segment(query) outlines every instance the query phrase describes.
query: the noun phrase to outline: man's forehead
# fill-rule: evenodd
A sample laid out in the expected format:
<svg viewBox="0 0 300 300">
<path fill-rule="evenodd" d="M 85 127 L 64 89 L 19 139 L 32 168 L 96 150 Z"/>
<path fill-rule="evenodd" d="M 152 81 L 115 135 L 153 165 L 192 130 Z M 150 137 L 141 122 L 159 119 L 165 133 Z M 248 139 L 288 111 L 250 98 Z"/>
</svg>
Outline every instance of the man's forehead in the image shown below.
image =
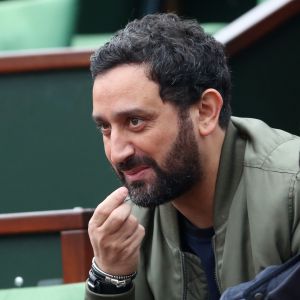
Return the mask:
<svg viewBox="0 0 300 300">
<path fill-rule="evenodd" d="M 123 65 L 125 66 L 120 66 L 111 70 L 107 73 L 99 75 L 95 78 L 93 89 L 93 101 L 94 105 L 99 105 L 108 107 L 111 106 L 120 106 L 122 110 L 126 109 L 128 105 L 132 109 L 139 109 L 139 107 L 157 105 L 161 105 L 163 101 L 160 97 L 158 84 L 148 78 L 145 74 L 144 69 L 140 66 L 132 65 Z"/>
<path fill-rule="evenodd" d="M 93 96 L 104 96 L 116 96 L 118 97 L 125 94 L 130 95 L 139 95 L 141 96 L 149 94 L 153 94 L 153 97 L 159 96 L 159 87 L 157 83 L 151 80 L 146 76 L 145 71 L 141 66 L 139 67 L 135 65 L 124 65 L 110 70 L 103 74 L 98 75 L 95 79 L 93 87 Z"/>
</svg>

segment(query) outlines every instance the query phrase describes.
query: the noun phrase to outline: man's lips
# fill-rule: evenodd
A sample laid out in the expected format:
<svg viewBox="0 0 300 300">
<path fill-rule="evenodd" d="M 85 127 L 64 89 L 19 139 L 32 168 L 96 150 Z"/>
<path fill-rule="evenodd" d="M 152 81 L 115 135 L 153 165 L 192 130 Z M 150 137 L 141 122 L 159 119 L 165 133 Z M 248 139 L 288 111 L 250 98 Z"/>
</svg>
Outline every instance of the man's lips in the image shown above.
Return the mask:
<svg viewBox="0 0 300 300">
<path fill-rule="evenodd" d="M 139 180 L 143 178 L 145 174 L 150 168 L 149 166 L 143 165 L 129 170 L 123 171 L 123 173 L 127 179 L 129 179 L 131 181 Z"/>
</svg>

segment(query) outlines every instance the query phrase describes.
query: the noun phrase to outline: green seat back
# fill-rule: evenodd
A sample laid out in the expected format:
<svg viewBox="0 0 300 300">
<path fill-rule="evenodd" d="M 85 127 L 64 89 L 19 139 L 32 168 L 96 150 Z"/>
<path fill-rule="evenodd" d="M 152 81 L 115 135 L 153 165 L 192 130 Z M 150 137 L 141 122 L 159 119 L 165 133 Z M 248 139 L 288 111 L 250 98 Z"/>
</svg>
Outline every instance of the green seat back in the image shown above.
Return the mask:
<svg viewBox="0 0 300 300">
<path fill-rule="evenodd" d="M 99 33 L 97 34 L 78 34 L 74 35 L 72 39 L 71 44 L 72 47 L 87 48 L 97 48 L 104 45 L 104 44 L 110 40 L 113 35 L 113 33 Z M 213 35 L 214 34 L 219 30 L 226 26 L 226 23 L 216 23 L 210 22 L 212 23 L 205 23 L 201 24 L 201 25 L 206 33 Z"/>
<path fill-rule="evenodd" d="M 71 42 L 71 46 L 74 47 L 81 47 L 86 48 L 84 47 L 93 48 L 97 48 L 103 45 L 110 40 L 113 35 L 113 33 L 99 33 L 97 34 L 78 34 L 74 35 Z"/>
<path fill-rule="evenodd" d="M 227 25 L 227 23 L 217 22 L 211 22 L 207 23 L 202 23 L 201 25 L 205 32 L 212 35 L 214 34 L 221 29 Z"/>
<path fill-rule="evenodd" d="M 35 48 L 59 47 L 68 46 L 70 43 L 71 37 L 73 33 L 76 19 L 77 4 L 77 0 L 10 0 L 10 1 L 0 1 L 0 50 L 15 50 Z"/>
<path fill-rule="evenodd" d="M 80 300 L 84 299 L 85 283 L 78 283 L 74 284 L 66 284 L 55 286 L 38 287 L 22 288 L 4 289 L 0 290 L 0 300 L 60 300 Z"/>
</svg>

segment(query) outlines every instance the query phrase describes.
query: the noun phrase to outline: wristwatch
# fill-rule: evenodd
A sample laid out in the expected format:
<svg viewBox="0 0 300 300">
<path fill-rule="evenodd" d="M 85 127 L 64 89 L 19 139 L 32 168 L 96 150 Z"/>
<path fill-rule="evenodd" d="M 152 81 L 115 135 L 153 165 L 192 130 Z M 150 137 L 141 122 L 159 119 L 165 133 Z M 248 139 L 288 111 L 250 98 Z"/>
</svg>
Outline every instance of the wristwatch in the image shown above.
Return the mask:
<svg viewBox="0 0 300 300">
<path fill-rule="evenodd" d="M 128 275 L 112 275 L 105 272 L 100 269 L 96 264 L 94 258 L 93 258 L 91 271 L 90 269 L 89 273 L 89 277 L 87 281 L 88 286 L 90 290 L 96 293 L 103 294 L 118 294 L 126 292 L 132 288 L 132 282 L 136 275 L 136 272 Z"/>
</svg>

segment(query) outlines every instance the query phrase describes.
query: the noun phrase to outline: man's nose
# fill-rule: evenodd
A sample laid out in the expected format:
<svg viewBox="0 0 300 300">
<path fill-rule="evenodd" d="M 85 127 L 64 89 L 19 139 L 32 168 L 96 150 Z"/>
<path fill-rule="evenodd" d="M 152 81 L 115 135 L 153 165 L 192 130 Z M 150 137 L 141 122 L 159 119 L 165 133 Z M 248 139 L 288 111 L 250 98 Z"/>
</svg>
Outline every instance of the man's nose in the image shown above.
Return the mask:
<svg viewBox="0 0 300 300">
<path fill-rule="evenodd" d="M 110 160 L 113 165 L 115 165 L 125 161 L 134 154 L 134 147 L 132 143 L 126 136 L 126 135 L 119 133 L 113 133 L 111 134 L 110 145 Z"/>
</svg>

